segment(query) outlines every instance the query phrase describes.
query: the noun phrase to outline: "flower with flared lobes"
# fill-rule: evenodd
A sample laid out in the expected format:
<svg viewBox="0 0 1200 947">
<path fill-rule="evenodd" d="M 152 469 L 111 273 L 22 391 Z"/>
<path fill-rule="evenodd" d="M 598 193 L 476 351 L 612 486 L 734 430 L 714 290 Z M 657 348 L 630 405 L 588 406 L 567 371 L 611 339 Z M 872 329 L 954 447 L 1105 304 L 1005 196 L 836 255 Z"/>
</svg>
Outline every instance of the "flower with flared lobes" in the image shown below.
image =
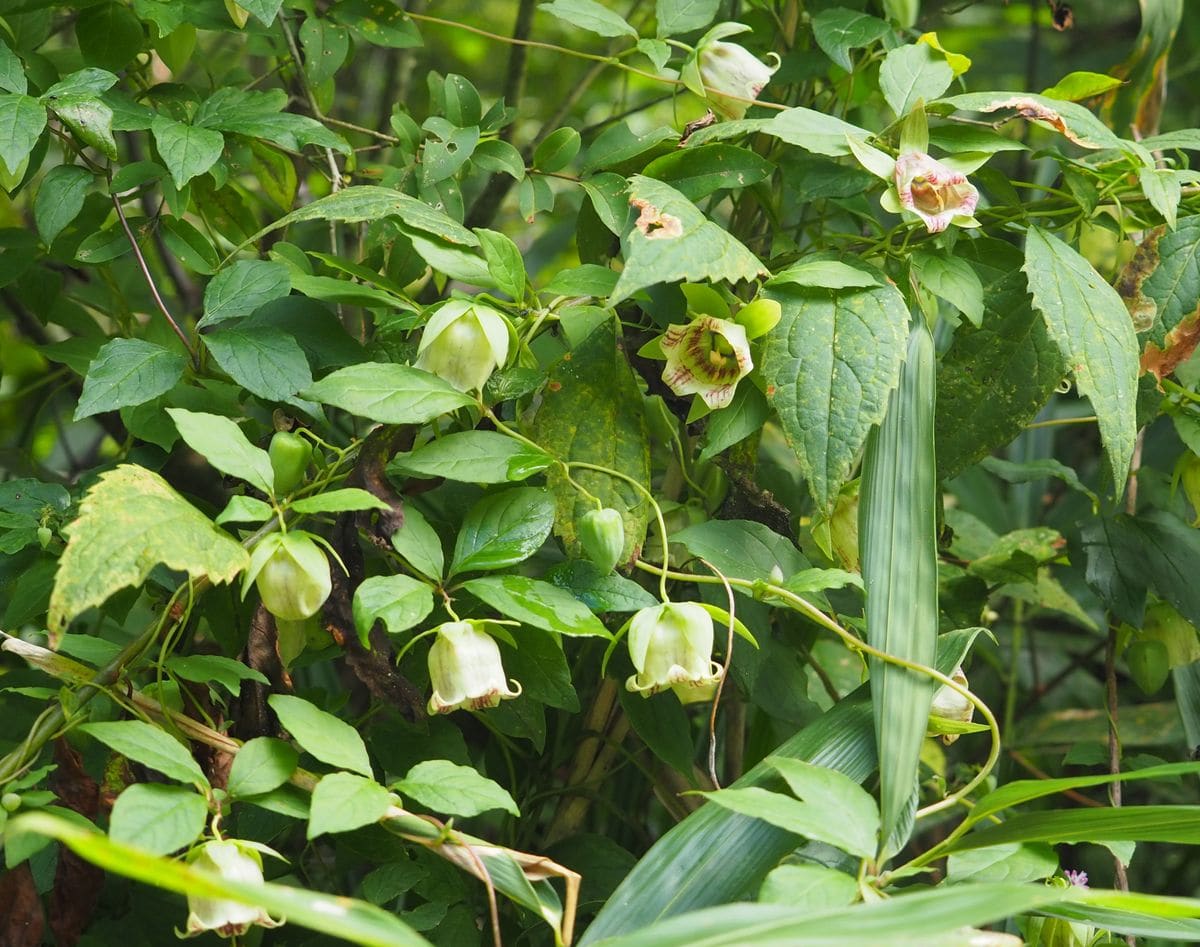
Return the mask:
<svg viewBox="0 0 1200 947">
<path fill-rule="evenodd" d="M 474 710 L 497 707 L 502 700 L 518 697 L 522 688 L 514 681 L 515 690 L 511 689 L 505 675 L 498 646 L 492 637 L 469 621 L 454 621 L 441 624 L 428 656 L 428 665 L 433 692 L 427 708 L 430 714 L 451 712 L 463 708 Z"/>
<path fill-rule="evenodd" d="M 254 925 L 269 927 L 279 926 L 283 922 L 273 920 L 263 908 L 233 901 L 188 895 L 189 912 L 186 929 L 183 936 L 192 937 L 210 930 L 225 938 L 243 935 Z M 261 857 L 256 850 L 235 840 L 215 840 L 204 843 L 193 850 L 189 857 L 189 865 L 197 871 L 217 875 L 224 881 L 242 887 L 262 885 L 264 881 Z"/>
<path fill-rule="evenodd" d="M 964 173 L 952 169 L 922 152 L 909 152 L 896 159 L 894 175 L 897 199 L 900 207 L 918 216 L 925 224 L 929 233 L 941 233 L 952 223 L 962 226 L 977 226 L 973 216 L 979 200 L 978 190 L 970 184 Z"/>
<path fill-rule="evenodd" d="M 711 699 L 724 673 L 723 668 L 712 660 L 714 634 L 712 618 L 706 610 L 695 602 L 664 603 L 640 610 L 631 620 L 628 645 L 631 659 L 637 672 L 626 681 L 626 689 L 648 697 L 669 687 L 684 704 Z"/>
<path fill-rule="evenodd" d="M 416 367 L 437 375 L 462 392 L 480 390 L 495 370 L 507 361 L 510 344 L 510 330 L 507 320 L 496 310 L 484 305 L 460 300 L 451 300 L 437 309 L 425 327 L 419 346 Z"/>
<path fill-rule="evenodd" d="M 698 54 L 699 71 L 709 106 L 721 116 L 732 119 L 742 119 L 752 101 L 756 99 L 779 66 L 777 57 L 774 67 L 765 64 L 741 45 L 717 40 L 703 45 Z"/>
<path fill-rule="evenodd" d="M 732 400 L 738 381 L 754 369 L 745 328 L 733 322 L 705 315 L 686 325 L 670 325 L 659 342 L 666 361 L 662 376 L 664 382 L 678 395 L 698 394 L 710 410 L 726 407 Z"/>
</svg>

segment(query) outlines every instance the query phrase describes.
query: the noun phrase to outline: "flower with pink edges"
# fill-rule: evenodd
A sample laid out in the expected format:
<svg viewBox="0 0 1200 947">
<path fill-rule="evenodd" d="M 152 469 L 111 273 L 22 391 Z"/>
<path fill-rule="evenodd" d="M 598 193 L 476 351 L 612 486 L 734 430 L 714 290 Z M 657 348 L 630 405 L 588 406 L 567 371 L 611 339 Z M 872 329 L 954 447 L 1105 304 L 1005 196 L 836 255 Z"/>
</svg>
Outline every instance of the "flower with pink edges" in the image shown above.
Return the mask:
<svg viewBox="0 0 1200 947">
<path fill-rule="evenodd" d="M 922 152 L 909 152 L 899 156 L 895 161 L 894 176 L 895 192 L 900 208 L 914 214 L 922 220 L 930 233 L 941 233 L 951 224 L 967 227 L 979 226 L 973 217 L 979 198 L 979 192 L 967 179 L 965 174 L 951 168 Z"/>
</svg>

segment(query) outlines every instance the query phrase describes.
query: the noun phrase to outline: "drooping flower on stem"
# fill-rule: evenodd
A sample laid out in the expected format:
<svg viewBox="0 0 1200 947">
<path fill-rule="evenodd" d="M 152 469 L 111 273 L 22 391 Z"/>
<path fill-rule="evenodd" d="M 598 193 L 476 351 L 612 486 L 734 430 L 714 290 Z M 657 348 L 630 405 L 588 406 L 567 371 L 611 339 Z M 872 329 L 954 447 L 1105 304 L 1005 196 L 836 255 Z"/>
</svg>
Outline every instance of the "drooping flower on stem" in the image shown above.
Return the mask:
<svg viewBox="0 0 1200 947">
<path fill-rule="evenodd" d="M 497 643 L 489 634 L 478 627 L 479 622 L 465 621 L 452 621 L 441 624 L 436 630 L 436 637 L 428 656 L 428 665 L 433 692 L 427 707 L 429 714 L 447 713 L 464 708 L 475 710 L 494 708 L 503 700 L 518 697 L 522 691 L 519 684 L 506 678 Z M 509 689 L 510 682 L 516 689 Z"/>
<path fill-rule="evenodd" d="M 266 911 L 259 907 L 234 901 L 189 895 L 187 900 L 189 911 L 185 932 L 181 936 L 190 937 L 210 931 L 227 938 L 243 935 L 254 925 L 270 928 L 280 926 L 283 922 L 272 919 Z M 206 842 L 194 848 L 188 857 L 189 866 L 198 871 L 219 876 L 223 881 L 234 884 L 241 888 L 251 888 L 264 882 L 261 854 L 253 847 L 235 840 L 218 839 Z"/>
<path fill-rule="evenodd" d="M 701 605 L 690 602 L 679 602 L 644 608 L 631 619 L 628 644 L 630 656 L 637 673 L 627 679 L 626 689 L 648 697 L 670 687 L 683 704 L 710 700 L 724 674 L 723 667 L 712 660 L 714 634 L 712 617 Z"/>
</svg>

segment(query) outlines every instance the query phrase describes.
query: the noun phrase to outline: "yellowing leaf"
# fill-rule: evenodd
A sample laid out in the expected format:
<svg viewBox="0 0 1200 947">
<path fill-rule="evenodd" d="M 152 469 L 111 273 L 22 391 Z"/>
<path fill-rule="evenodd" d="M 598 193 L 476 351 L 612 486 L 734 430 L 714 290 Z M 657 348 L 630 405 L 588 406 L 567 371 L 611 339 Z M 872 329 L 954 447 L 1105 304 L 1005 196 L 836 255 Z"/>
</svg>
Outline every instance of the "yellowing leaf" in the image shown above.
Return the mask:
<svg viewBox="0 0 1200 947">
<path fill-rule="evenodd" d="M 950 52 L 941 45 L 936 32 L 927 32 L 919 37 L 917 42 L 926 44 L 935 50 L 943 54 L 948 64 L 956 77 L 966 72 L 972 65 L 971 59 L 964 55 Z"/>
<path fill-rule="evenodd" d="M 246 551 L 179 495 L 156 473 L 135 465 L 123 465 L 102 475 L 81 503 L 79 517 L 63 530 L 69 541 L 60 561 L 50 600 L 48 622 L 52 645 L 56 645 L 68 622 L 88 608 L 102 603 L 119 589 L 140 585 L 159 563 L 195 578 L 205 576 L 215 583 L 231 581 L 249 562 Z"/>
</svg>

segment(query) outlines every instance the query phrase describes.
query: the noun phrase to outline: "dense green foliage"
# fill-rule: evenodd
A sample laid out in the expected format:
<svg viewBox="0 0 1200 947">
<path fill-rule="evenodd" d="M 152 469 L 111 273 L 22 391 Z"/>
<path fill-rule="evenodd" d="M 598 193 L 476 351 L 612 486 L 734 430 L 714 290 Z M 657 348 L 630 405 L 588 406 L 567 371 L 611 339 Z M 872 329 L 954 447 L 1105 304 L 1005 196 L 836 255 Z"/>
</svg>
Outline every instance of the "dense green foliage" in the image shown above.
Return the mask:
<svg viewBox="0 0 1200 947">
<path fill-rule="evenodd" d="M 0 0 L 0 927 L 4 945 L 162 945 L 177 931 L 247 944 L 818 945 L 1079 945 L 1200 940 L 1198 761 L 1200 737 L 1200 211 L 1200 101 L 1189 86 L 1200 44 L 1181 0 L 1088 6 L 864 0 L 567 0 L 399 5 L 390 0 Z"/>
</svg>

